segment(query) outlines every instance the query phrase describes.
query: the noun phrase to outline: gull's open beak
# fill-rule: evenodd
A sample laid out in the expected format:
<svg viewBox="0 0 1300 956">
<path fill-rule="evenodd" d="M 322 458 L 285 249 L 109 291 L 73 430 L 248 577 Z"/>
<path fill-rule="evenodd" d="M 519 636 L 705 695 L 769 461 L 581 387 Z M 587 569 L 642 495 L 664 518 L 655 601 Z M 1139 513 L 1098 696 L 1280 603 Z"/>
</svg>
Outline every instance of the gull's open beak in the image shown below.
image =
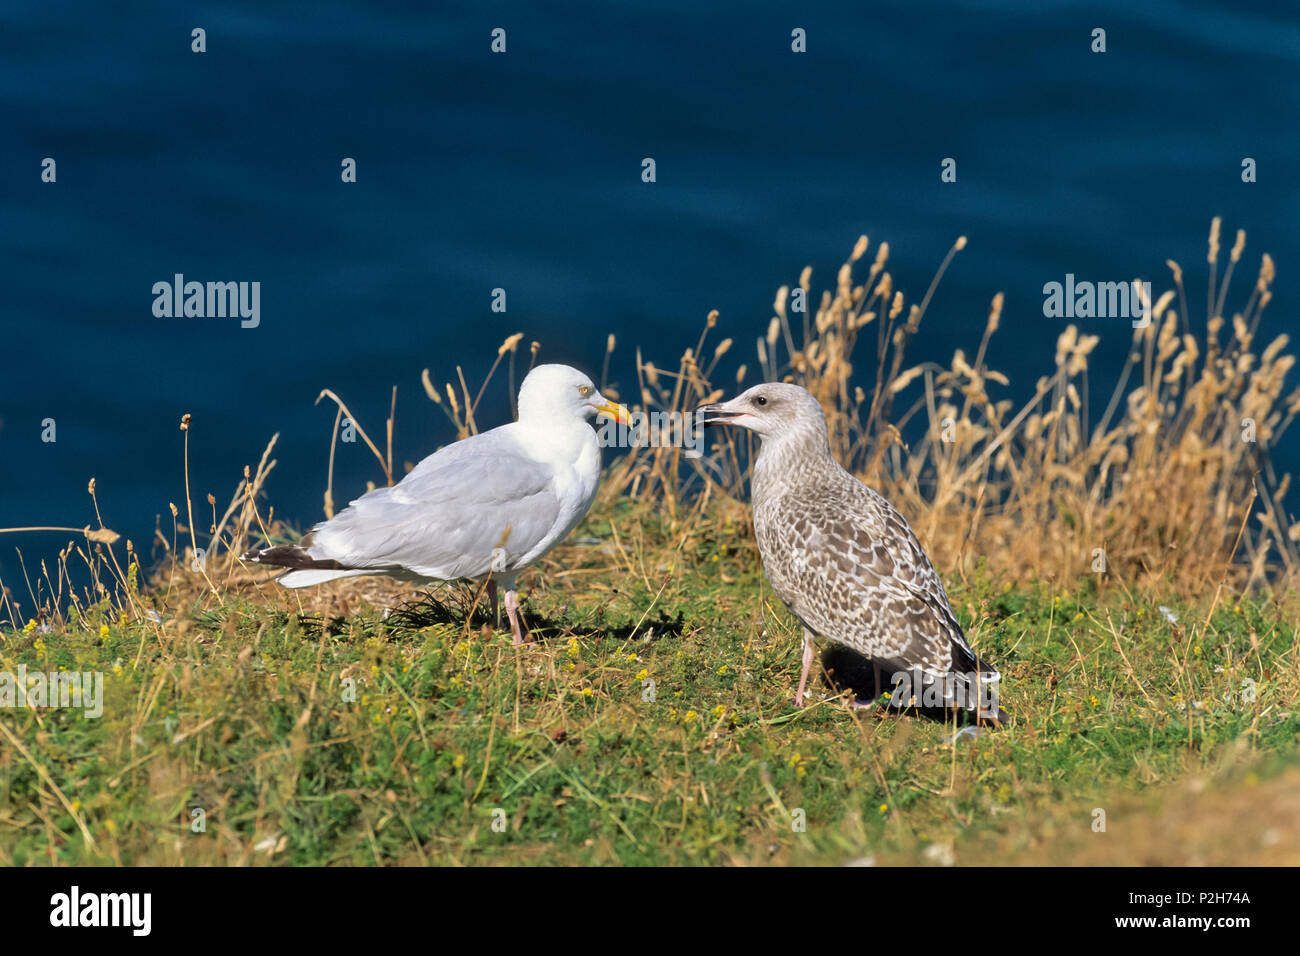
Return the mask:
<svg viewBox="0 0 1300 956">
<path fill-rule="evenodd" d="M 730 409 L 727 403 L 716 403 L 701 406 L 696 409 L 697 414 L 703 414 L 703 422 L 705 426 L 733 424 L 737 419 L 745 414 L 744 412 L 737 412 Z"/>
<path fill-rule="evenodd" d="M 617 424 L 626 425 L 630 423 L 630 414 L 629 410 L 626 406 L 606 400 L 596 403 L 591 404 L 598 412 L 606 415 L 613 419 Z"/>
</svg>

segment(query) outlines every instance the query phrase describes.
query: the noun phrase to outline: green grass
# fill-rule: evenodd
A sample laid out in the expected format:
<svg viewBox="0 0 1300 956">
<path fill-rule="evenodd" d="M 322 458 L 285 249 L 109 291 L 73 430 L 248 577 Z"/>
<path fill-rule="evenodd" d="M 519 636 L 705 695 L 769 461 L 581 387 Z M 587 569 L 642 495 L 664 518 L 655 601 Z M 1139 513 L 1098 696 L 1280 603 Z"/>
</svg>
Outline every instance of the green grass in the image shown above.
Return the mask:
<svg viewBox="0 0 1300 956">
<path fill-rule="evenodd" d="M 104 671 L 107 705 L 97 721 L 70 710 L 0 710 L 8 734 L 0 738 L 0 863 L 130 864 L 841 863 L 868 856 L 879 863 L 1073 861 L 1091 852 L 1093 808 L 1107 808 L 1118 862 L 1142 860 L 1115 835 L 1181 798 L 1189 781 L 1231 799 L 1291 772 L 1300 726 L 1294 632 L 1269 602 L 1185 602 L 1130 594 L 1114 578 L 1083 577 L 1068 590 L 947 576 L 953 606 L 979 649 L 1005 671 L 1002 705 L 1018 718 L 1014 727 L 949 746 L 953 727 L 921 718 L 851 711 L 820 676 L 804 710 L 791 704 L 799 670 L 799 630 L 762 581 L 751 542 L 721 518 L 678 541 L 664 524 L 622 506 L 595 516 L 578 533 L 604 543 L 565 546 L 531 579 L 527 610 L 541 643 L 516 651 L 506 631 L 428 601 L 393 615 L 362 605 L 337 618 L 298 613 L 282 591 L 243 589 L 183 606 L 166 607 L 161 590 L 144 596 L 163 616 L 162 625 L 111 620 L 106 609 L 52 632 L 0 632 L 0 662 L 6 669 Z M 1252 862 L 1249 846 L 1232 855 L 1223 862 Z M 1203 838 L 1223 842 L 1220 830 L 1207 823 Z"/>
</svg>

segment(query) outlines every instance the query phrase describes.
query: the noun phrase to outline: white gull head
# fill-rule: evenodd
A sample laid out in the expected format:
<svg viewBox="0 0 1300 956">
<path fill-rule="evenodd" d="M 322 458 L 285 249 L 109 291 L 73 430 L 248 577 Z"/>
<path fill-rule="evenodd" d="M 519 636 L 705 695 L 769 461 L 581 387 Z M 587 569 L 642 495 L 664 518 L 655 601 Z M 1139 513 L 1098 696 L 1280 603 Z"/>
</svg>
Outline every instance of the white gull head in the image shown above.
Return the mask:
<svg viewBox="0 0 1300 956">
<path fill-rule="evenodd" d="M 520 386 L 518 398 L 518 421 L 525 425 L 588 419 L 602 413 L 614 418 L 626 418 L 627 410 L 604 398 L 587 375 L 572 367 L 556 364 L 545 364 L 533 368 L 527 375 Z"/>
</svg>

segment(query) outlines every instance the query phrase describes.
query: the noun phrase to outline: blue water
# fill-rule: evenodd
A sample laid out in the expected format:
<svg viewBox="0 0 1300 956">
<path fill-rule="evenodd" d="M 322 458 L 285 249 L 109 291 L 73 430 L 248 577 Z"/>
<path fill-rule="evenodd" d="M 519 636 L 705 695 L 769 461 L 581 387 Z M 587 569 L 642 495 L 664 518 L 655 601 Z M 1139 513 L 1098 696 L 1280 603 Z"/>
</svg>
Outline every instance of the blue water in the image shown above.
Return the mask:
<svg viewBox="0 0 1300 956">
<path fill-rule="evenodd" d="M 991 295 L 1006 292 L 1003 321 L 990 360 L 1013 378 L 1008 397 L 1024 398 L 1049 364 L 1062 321 L 1042 317 L 1042 284 L 1065 277 L 1167 281 L 1166 258 L 1183 263 L 1193 304 L 1203 300 L 1205 237 L 1212 215 L 1224 217 L 1225 251 L 1237 227 L 1250 231 L 1239 292 L 1253 279 L 1262 250 L 1276 257 L 1279 275 L 1263 336 L 1285 331 L 1295 310 L 1300 14 L 1295 4 L 1111 3 L 800 4 L 659 2 L 644 9 L 606 0 L 592 3 L 494 3 L 435 10 L 338 4 L 75 5 L 0 9 L 0 278 L 4 288 L 0 337 L 0 527 L 94 522 L 85 484 L 94 475 L 105 522 L 145 548 L 169 502 L 184 503 L 180 416 L 192 413 L 190 476 L 197 507 L 210 490 L 223 505 L 274 431 L 282 434 L 270 494 L 278 514 L 306 524 L 319 518 L 333 408 L 312 404 L 322 386 L 337 390 L 378 437 L 393 384 L 399 385 L 396 457 L 413 461 L 453 438 L 443 413 L 424 397 L 418 374 L 481 380 L 500 342 L 515 330 L 542 342 L 542 358 L 599 370 L 607 332 L 620 336 L 610 379 L 631 384 L 635 343 L 662 364 L 675 363 L 711 308 L 722 311 L 722 332 L 748 344 L 765 329 L 774 289 L 813 264 L 815 287 L 828 283 L 860 232 L 891 243 L 894 280 L 916 301 L 956 236 L 970 238 L 935 297 L 910 356 L 943 360 L 978 343 Z M 261 325 L 243 330 L 236 319 L 154 318 L 151 287 L 173 277 L 261 282 Z M 1091 366 L 1095 394 L 1108 395 L 1130 338 L 1124 321 L 1081 321 L 1104 338 Z M 53 556 L 64 537 L 0 535 L 0 580 L 24 594 L 13 548 L 21 546 L 29 567 Z M 335 498 L 346 500 L 379 474 L 360 443 L 340 448 Z M 503 388 L 493 390 L 479 417 L 494 424 L 509 413 Z M 358 183 L 340 182 L 342 157 L 358 160 Z M 507 54 L 489 52 L 492 28 L 507 29 Z M 1092 28 L 1106 28 L 1108 53 L 1090 53 Z M 41 159 L 57 159 L 57 184 L 40 182 Z M 957 159 L 957 183 L 940 183 L 942 158 Z M 190 30 L 207 29 L 207 53 L 190 52 Z M 790 52 L 792 28 L 807 30 L 807 54 Z M 1258 161 L 1258 183 L 1240 181 L 1245 156 Z M 641 182 L 642 158 L 657 160 L 657 183 Z M 490 311 L 495 287 L 507 289 L 508 312 Z M 56 420 L 57 442 L 40 441 L 45 418 Z M 754 367 L 751 343 L 732 352 Z M 1294 469 L 1294 449 L 1276 455 Z"/>
</svg>

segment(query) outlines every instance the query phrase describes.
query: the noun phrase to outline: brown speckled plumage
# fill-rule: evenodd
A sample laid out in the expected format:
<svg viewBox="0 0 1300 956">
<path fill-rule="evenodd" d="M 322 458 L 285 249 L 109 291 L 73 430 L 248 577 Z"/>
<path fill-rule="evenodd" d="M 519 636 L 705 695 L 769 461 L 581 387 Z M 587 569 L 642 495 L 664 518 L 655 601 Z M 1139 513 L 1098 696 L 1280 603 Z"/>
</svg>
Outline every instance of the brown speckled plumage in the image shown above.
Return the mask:
<svg viewBox="0 0 1300 956">
<path fill-rule="evenodd" d="M 762 560 L 773 589 L 805 627 L 805 668 L 799 697 L 811 658 L 810 633 L 843 645 L 865 656 L 882 674 L 919 673 L 925 683 L 941 678 L 996 684 L 998 672 L 975 655 L 953 613 L 941 581 L 904 517 L 884 498 L 848 473 L 831 455 L 824 416 L 818 402 L 802 388 L 784 383 L 756 386 L 729 402 L 705 408 L 707 422 L 751 427 L 763 440 L 753 471 L 752 496 L 755 531 Z"/>
</svg>

